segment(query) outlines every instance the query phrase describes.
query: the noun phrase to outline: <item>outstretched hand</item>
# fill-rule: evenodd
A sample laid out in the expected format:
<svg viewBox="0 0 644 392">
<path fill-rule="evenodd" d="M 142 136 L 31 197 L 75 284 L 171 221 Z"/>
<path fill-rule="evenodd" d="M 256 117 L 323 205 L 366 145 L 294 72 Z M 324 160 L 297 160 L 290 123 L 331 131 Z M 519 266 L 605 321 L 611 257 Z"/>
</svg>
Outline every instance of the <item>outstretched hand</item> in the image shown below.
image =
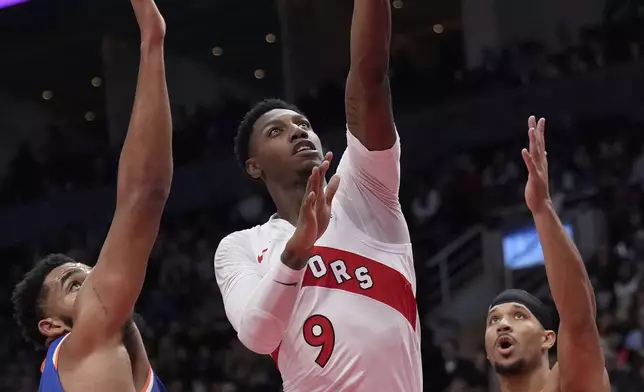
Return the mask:
<svg viewBox="0 0 644 392">
<path fill-rule="evenodd" d="M 142 43 L 161 43 L 165 37 L 166 29 L 166 24 L 164 19 L 157 7 L 154 0 L 130 0 L 141 32 L 141 39 Z"/>
<path fill-rule="evenodd" d="M 338 188 L 340 180 L 338 175 L 333 175 L 325 189 L 325 175 L 329 168 L 333 155 L 330 151 L 327 153 L 323 162 L 319 167 L 315 167 L 309 177 L 303 200 L 301 205 L 295 232 L 289 241 L 288 246 L 296 252 L 303 255 L 308 253 L 315 243 L 325 232 L 330 222 L 332 202 Z"/>
<path fill-rule="evenodd" d="M 545 125 L 546 121 L 543 117 L 537 122 L 535 116 L 530 116 L 528 122 L 529 149 L 523 149 L 521 153 L 529 173 L 525 191 L 525 197 L 527 205 L 533 214 L 538 213 L 548 206 L 551 202 L 549 191 L 549 186 L 547 154 L 545 147 Z"/>
</svg>

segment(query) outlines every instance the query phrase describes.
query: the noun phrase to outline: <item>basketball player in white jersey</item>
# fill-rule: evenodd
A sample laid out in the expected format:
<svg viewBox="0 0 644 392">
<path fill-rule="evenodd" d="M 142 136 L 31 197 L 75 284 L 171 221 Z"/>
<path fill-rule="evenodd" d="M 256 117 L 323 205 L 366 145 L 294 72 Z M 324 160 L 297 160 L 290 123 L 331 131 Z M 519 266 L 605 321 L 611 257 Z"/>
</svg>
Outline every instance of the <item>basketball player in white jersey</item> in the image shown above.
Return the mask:
<svg viewBox="0 0 644 392">
<path fill-rule="evenodd" d="M 548 187 L 548 167 L 545 145 L 545 119 L 536 120 L 532 115 L 529 119 L 529 149 L 522 149 L 522 155 L 529 172 L 525 193 L 526 202 L 533 216 L 543 250 L 548 281 L 553 298 L 559 314 L 559 325 L 558 336 L 555 335 L 553 321 L 547 309 L 539 300 L 527 293 L 519 290 L 507 290 L 499 295 L 492 303 L 488 313 L 485 339 L 487 356 L 499 377 L 500 392 L 610 392 L 610 385 L 595 319 L 596 309 L 594 291 L 581 257 L 574 243 L 563 227 L 551 202 Z M 558 338 L 557 364 L 550 370 L 547 352 L 555 343 Z"/>
<path fill-rule="evenodd" d="M 394 125 L 387 72 L 388 67 L 391 15 L 389 0 L 355 0 L 351 36 L 351 67 L 346 86 L 347 146 L 334 177 L 326 185 L 325 177 L 332 154 L 323 155 L 321 143 L 305 115 L 292 105 L 278 100 L 264 101 L 251 110 L 241 123 L 236 141 L 236 153 L 249 175 L 265 184 L 277 208 L 277 213 L 262 225 L 230 234 L 221 241 L 215 256 L 215 272 L 228 317 L 242 343 L 258 354 L 272 354 L 281 373 L 285 391 L 315 392 L 361 391 L 422 392 L 419 322 L 415 299 L 416 284 L 409 233 L 398 198 L 400 178 L 400 142 Z"/>
</svg>

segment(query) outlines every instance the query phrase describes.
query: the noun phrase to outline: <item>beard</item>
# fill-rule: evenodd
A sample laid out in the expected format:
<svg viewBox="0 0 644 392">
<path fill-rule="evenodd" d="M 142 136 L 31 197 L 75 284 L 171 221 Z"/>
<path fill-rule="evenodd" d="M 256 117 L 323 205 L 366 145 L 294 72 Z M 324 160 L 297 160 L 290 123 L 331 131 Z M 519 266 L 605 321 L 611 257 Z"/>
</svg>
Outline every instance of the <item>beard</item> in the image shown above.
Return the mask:
<svg viewBox="0 0 644 392">
<path fill-rule="evenodd" d="M 493 364 L 493 367 L 496 373 L 501 376 L 510 376 L 517 375 L 521 374 L 525 372 L 527 368 L 527 364 L 524 359 L 520 359 L 512 363 L 507 364 L 503 364 L 497 363 Z"/>
</svg>

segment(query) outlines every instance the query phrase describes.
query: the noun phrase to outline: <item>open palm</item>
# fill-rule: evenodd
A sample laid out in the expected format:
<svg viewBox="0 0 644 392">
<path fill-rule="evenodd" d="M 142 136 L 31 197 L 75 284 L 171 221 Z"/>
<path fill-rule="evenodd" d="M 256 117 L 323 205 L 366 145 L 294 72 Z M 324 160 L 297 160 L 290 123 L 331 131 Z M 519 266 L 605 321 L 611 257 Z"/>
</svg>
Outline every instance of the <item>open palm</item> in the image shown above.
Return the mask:
<svg viewBox="0 0 644 392">
<path fill-rule="evenodd" d="M 313 169 L 308 181 L 304 197 L 301 205 L 295 232 L 289 242 L 291 247 L 295 247 L 300 252 L 306 253 L 313 247 L 315 243 L 324 233 L 328 227 L 330 221 L 332 208 L 332 202 L 339 185 L 340 179 L 337 175 L 333 176 L 326 187 L 324 185 L 324 179 L 333 156 L 329 151 L 320 166 Z"/>
</svg>

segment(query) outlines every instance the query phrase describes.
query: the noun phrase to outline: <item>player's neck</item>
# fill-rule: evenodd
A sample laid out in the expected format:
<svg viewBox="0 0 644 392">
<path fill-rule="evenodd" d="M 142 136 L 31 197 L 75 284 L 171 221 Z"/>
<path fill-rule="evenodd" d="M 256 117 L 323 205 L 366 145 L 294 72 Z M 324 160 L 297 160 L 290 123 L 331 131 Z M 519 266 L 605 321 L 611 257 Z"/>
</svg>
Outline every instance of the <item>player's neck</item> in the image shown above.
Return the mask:
<svg viewBox="0 0 644 392">
<path fill-rule="evenodd" d="M 286 220 L 294 226 L 296 226 L 301 205 L 303 200 L 307 185 L 308 176 L 304 176 L 300 181 L 287 185 L 280 183 L 266 183 L 267 189 L 273 201 L 277 208 L 277 213 L 280 218 Z M 323 185 L 326 188 L 327 183 L 325 178 Z"/>
<path fill-rule="evenodd" d="M 541 366 L 530 373 L 511 376 L 506 375 L 499 377 L 500 392 L 541 392 L 545 386 L 550 369 L 546 366 Z"/>
<path fill-rule="evenodd" d="M 302 200 L 305 192 L 306 184 L 287 187 L 283 186 L 283 184 L 278 184 L 275 186 L 267 186 L 269 192 L 273 201 L 277 208 L 277 213 L 280 218 L 286 220 L 294 226 L 296 225 Z"/>
</svg>

